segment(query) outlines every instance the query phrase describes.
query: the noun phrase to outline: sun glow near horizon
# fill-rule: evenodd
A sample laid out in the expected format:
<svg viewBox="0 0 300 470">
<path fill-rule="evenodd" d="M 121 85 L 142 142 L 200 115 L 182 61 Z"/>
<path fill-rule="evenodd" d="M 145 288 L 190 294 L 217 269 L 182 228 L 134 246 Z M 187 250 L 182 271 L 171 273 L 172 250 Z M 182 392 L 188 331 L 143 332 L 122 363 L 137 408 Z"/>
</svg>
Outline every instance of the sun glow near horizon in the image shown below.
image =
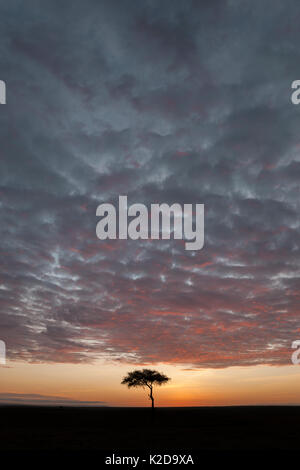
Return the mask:
<svg viewBox="0 0 300 470">
<path fill-rule="evenodd" d="M 122 378 L 128 371 L 145 367 L 129 364 L 116 365 L 100 361 L 93 364 L 30 364 L 22 362 L 10 362 L 1 370 L 0 403 L 59 404 L 115 406 L 149 406 L 149 401 L 145 390 L 139 389 L 129 389 L 120 383 Z M 155 369 L 168 375 L 171 379 L 170 383 L 160 387 L 155 387 L 155 400 L 156 406 L 212 406 L 251 405 L 300 404 L 300 370 L 297 365 L 285 366 L 265 366 L 231 367 L 224 369 L 188 369 L 178 365 L 156 364 L 146 366 Z"/>
</svg>

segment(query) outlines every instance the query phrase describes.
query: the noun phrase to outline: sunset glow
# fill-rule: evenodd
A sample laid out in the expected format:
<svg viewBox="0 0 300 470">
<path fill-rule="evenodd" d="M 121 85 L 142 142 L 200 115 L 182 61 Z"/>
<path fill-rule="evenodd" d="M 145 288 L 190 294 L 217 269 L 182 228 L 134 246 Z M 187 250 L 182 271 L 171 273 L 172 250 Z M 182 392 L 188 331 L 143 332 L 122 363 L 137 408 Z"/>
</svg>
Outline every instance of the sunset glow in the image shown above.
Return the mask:
<svg viewBox="0 0 300 470">
<path fill-rule="evenodd" d="M 1 370 L 0 403 L 63 404 L 68 405 L 127 406 L 149 406 L 146 394 L 142 389 L 128 390 L 120 385 L 121 379 L 132 368 L 129 364 L 120 366 L 108 364 L 78 365 L 56 364 L 50 365 L 38 364 L 32 365 L 21 363 L 14 363 Z M 273 366 L 241 367 L 234 367 L 222 369 L 185 370 L 178 366 L 170 366 L 161 363 L 156 368 L 168 374 L 172 379 L 166 387 L 156 388 L 157 406 L 213 406 L 269 404 L 300 404 L 300 386 L 298 366 L 277 367 Z"/>
</svg>

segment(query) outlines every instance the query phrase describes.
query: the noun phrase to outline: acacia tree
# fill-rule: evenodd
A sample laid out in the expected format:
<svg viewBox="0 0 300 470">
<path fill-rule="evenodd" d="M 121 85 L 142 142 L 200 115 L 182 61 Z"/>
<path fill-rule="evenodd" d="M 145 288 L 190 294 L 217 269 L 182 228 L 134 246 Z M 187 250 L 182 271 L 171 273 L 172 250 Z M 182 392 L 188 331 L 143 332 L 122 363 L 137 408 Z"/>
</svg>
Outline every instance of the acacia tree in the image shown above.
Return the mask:
<svg viewBox="0 0 300 470">
<path fill-rule="evenodd" d="M 143 369 L 141 370 L 135 370 L 127 374 L 123 379 L 121 383 L 127 385 L 129 388 L 134 387 L 144 387 L 142 388 L 149 387 L 149 398 L 152 403 L 152 409 L 154 409 L 154 405 L 153 386 L 156 385 L 161 385 L 166 383 L 171 379 L 165 375 L 158 372 L 158 371 L 147 369 Z"/>
</svg>

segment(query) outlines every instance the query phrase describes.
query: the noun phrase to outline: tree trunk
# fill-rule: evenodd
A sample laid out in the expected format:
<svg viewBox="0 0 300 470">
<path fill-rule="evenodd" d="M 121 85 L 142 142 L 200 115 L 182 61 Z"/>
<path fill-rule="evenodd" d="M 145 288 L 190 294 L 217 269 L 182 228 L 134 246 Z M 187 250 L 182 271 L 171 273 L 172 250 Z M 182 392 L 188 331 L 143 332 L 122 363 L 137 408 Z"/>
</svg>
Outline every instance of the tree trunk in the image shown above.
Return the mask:
<svg viewBox="0 0 300 470">
<path fill-rule="evenodd" d="M 153 390 L 151 385 L 150 389 L 150 393 L 149 396 L 152 402 L 152 410 L 154 410 L 154 403 Z"/>
</svg>

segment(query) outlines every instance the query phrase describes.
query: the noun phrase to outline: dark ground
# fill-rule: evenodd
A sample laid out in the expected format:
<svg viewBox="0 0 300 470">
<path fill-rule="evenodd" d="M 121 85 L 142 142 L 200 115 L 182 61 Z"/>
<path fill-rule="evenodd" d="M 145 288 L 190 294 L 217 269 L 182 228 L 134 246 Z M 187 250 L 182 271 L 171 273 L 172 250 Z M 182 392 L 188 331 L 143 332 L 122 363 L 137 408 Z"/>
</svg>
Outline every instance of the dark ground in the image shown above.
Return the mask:
<svg viewBox="0 0 300 470">
<path fill-rule="evenodd" d="M 203 455 L 207 452 L 213 455 L 218 451 L 245 452 L 266 451 L 276 453 L 281 450 L 287 452 L 300 450 L 300 407 L 242 407 L 156 408 L 154 419 L 149 408 L 94 408 L 2 406 L 0 410 L 1 421 L 0 432 L 0 451 L 31 451 L 38 452 L 45 451 L 53 453 L 59 451 L 88 451 L 89 455 L 95 451 L 105 455 L 119 454 L 132 455 L 140 452 L 173 453 Z"/>
</svg>

